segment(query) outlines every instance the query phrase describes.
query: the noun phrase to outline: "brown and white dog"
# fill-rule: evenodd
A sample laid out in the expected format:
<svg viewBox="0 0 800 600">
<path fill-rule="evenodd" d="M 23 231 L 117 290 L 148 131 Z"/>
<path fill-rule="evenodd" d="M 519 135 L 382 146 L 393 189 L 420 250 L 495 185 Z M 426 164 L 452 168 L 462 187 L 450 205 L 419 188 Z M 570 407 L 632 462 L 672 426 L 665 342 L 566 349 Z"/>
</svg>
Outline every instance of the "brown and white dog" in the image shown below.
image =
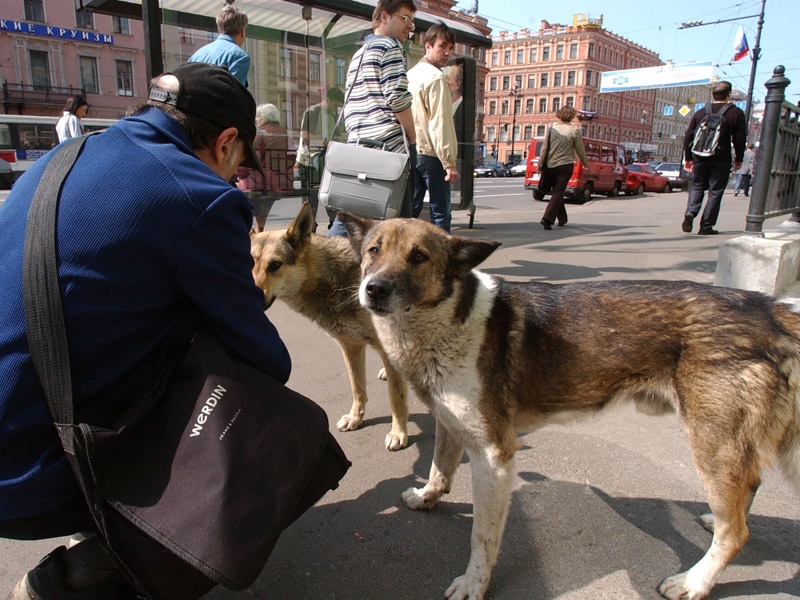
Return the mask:
<svg viewBox="0 0 800 600">
<path fill-rule="evenodd" d="M 359 305 L 357 293 L 360 280 L 359 264 L 345 237 L 325 237 L 313 234 L 315 223 L 309 203 L 304 203 L 295 219 L 287 230 L 266 232 L 251 235 L 251 251 L 254 261 L 253 275 L 257 285 L 264 291 L 267 309 L 276 299 L 281 299 L 293 309 L 312 320 L 337 341 L 341 348 L 353 393 L 353 403 L 349 413 L 341 417 L 337 424 L 338 431 L 356 430 L 362 423 L 367 400 L 366 381 L 366 345 L 372 346 L 382 358 L 389 390 L 389 397 L 392 414 L 392 426 L 384 441 L 388 450 L 400 450 L 408 445 L 407 427 L 408 415 L 406 382 L 388 361 L 375 332 L 369 311 Z"/>
<path fill-rule="evenodd" d="M 712 514 L 701 519 L 715 533 L 707 554 L 688 571 L 664 579 L 659 593 L 672 600 L 695 600 L 706 597 L 729 562 L 738 554 L 748 538 L 746 518 L 763 469 L 776 462 L 800 491 L 800 315 L 760 294 L 683 282 L 651 281 L 614 281 L 557 285 L 542 283 L 512 283 L 474 270 L 500 243 L 447 236 L 441 229 L 419 220 L 394 219 L 377 223 L 340 213 L 361 263 L 360 303 L 371 311 L 377 333 L 386 354 L 434 414 L 437 423 L 434 456 L 427 484 L 403 492 L 403 500 L 410 509 L 430 509 L 449 489 L 464 450 L 469 457 L 473 480 L 474 512 L 470 559 L 465 574 L 455 579 L 445 595 L 452 600 L 480 600 L 487 589 L 506 521 L 518 434 L 549 424 L 593 413 L 614 403 L 629 401 L 648 414 L 677 413 L 688 437 L 698 472 L 707 489 Z"/>
</svg>

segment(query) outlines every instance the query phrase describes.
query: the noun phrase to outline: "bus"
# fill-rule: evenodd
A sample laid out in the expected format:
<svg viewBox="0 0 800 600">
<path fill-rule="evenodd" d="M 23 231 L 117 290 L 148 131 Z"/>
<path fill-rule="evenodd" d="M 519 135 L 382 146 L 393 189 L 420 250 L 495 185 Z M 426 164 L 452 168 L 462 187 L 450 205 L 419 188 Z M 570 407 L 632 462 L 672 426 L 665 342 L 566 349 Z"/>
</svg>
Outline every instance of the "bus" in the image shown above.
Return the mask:
<svg viewBox="0 0 800 600">
<path fill-rule="evenodd" d="M 55 124 L 61 116 L 18 115 L 10 114 L 0 114 L 0 157 L 11 165 L 14 175 L 14 180 L 18 179 L 35 161 L 45 154 L 57 144 L 57 137 L 55 131 Z M 82 118 L 81 121 L 87 133 L 96 130 L 105 129 L 115 123 L 117 119 Z"/>
</svg>

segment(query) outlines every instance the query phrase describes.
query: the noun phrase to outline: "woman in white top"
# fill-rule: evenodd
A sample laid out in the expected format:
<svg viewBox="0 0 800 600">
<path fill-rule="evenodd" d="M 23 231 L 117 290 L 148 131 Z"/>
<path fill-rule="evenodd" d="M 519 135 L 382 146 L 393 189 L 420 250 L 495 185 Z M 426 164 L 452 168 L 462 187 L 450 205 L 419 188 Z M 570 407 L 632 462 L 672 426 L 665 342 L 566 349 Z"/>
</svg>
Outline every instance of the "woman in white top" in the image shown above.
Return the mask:
<svg viewBox="0 0 800 600">
<path fill-rule="evenodd" d="M 56 124 L 56 131 L 59 143 L 74 137 L 78 137 L 84 134 L 84 129 L 80 119 L 84 117 L 89 107 L 85 98 L 81 95 L 73 95 L 66 101 L 63 114 Z"/>
</svg>

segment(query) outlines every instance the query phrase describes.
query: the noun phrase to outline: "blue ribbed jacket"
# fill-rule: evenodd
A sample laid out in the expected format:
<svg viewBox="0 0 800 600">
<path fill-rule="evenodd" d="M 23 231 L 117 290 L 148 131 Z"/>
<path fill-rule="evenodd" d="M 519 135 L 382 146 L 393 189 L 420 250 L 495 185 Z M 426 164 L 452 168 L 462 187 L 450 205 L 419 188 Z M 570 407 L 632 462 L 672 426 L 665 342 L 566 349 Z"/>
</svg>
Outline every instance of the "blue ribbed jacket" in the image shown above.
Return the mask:
<svg viewBox="0 0 800 600">
<path fill-rule="evenodd" d="M 154 383 L 173 349 L 187 343 L 200 321 L 208 322 L 234 353 L 283 383 L 289 378 L 290 357 L 275 328 L 263 312 L 264 294 L 254 285 L 248 232 L 252 222 L 252 209 L 244 194 L 224 181 L 195 155 L 184 132 L 173 119 L 158 109 L 148 109 L 136 116 L 123 119 L 103 133 L 91 137 L 65 183 L 60 202 L 57 230 L 59 273 L 72 372 L 74 400 L 78 413 L 106 420 L 118 415 Z M 28 352 L 22 294 L 22 257 L 27 214 L 35 188 L 50 158 L 47 154 L 21 177 L 0 209 L 0 520 L 38 515 L 67 501 L 79 490 L 62 451 Z"/>
</svg>

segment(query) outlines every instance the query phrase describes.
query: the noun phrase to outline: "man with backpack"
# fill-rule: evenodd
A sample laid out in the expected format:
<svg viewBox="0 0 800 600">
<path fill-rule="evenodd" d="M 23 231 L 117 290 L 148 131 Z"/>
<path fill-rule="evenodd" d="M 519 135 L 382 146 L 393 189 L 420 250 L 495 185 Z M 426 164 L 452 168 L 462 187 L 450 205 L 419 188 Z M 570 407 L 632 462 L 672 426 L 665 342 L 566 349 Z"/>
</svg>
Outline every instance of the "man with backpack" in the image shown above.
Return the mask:
<svg viewBox="0 0 800 600">
<path fill-rule="evenodd" d="M 686 212 L 681 229 L 687 233 L 692 231 L 693 221 L 702 207 L 704 193 L 708 190 L 708 198 L 698 231 L 698 235 L 714 235 L 719 233 L 714 227 L 718 217 L 722 195 L 727 185 L 731 170 L 731 143 L 734 151 L 733 162 L 737 171 L 742 164 L 747 134 L 746 118 L 742 110 L 729 102 L 732 87 L 729 81 L 719 81 L 712 89 L 713 103 L 695 112 L 684 136 L 684 159 L 686 171 L 693 172 L 694 179 L 690 188 Z"/>
</svg>

